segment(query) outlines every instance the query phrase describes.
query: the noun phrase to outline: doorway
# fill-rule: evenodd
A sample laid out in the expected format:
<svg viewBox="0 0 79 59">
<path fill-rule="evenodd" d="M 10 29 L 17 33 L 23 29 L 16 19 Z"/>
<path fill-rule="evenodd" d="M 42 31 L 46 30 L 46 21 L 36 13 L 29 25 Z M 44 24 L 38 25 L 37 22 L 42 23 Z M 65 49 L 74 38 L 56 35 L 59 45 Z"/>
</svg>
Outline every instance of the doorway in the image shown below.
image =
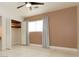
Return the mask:
<svg viewBox="0 0 79 59">
<path fill-rule="evenodd" d="M 37 20 L 35 21 L 29 21 L 28 24 L 28 28 L 29 36 L 29 40 L 30 42 L 29 43 L 33 45 L 40 45 L 41 47 L 42 43 L 42 38 L 43 26 L 43 20 Z"/>
<path fill-rule="evenodd" d="M 12 38 L 12 46 L 22 45 L 21 44 L 21 22 L 20 21 L 12 20 L 11 21 L 11 26 Z"/>
</svg>

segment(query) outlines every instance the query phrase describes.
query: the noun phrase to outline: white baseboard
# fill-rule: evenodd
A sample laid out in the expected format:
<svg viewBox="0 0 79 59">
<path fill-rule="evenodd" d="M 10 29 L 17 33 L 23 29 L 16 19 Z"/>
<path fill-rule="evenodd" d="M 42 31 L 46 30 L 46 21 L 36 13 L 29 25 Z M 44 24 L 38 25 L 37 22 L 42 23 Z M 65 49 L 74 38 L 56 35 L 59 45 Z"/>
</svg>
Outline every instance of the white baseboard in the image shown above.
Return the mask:
<svg viewBox="0 0 79 59">
<path fill-rule="evenodd" d="M 20 45 L 26 46 L 26 44 L 18 44 L 18 45 L 22 46 Z"/>
<path fill-rule="evenodd" d="M 54 46 L 50 46 L 50 48 L 55 49 L 57 49 L 69 51 L 78 51 L 78 49 L 77 48 L 73 48 L 61 47 Z"/>
<path fill-rule="evenodd" d="M 79 51 L 79 49 L 75 48 L 71 48 L 63 47 L 53 46 L 49 46 L 49 50 L 51 47 L 51 49 L 55 49 L 67 51 Z M 42 44 L 34 44 L 32 43 L 28 46 L 35 46 L 42 47 Z M 21 44 L 21 46 L 26 46 L 26 44 Z"/>
<path fill-rule="evenodd" d="M 38 46 L 42 47 L 42 45 L 40 44 L 35 44 L 31 43 L 30 46 Z"/>
<path fill-rule="evenodd" d="M 49 46 L 49 48 L 54 49 L 58 49 L 68 51 L 79 51 L 77 48 L 73 48 L 61 47 L 53 46 Z M 42 45 L 38 44 L 29 44 L 32 46 L 38 46 L 42 47 Z"/>
</svg>

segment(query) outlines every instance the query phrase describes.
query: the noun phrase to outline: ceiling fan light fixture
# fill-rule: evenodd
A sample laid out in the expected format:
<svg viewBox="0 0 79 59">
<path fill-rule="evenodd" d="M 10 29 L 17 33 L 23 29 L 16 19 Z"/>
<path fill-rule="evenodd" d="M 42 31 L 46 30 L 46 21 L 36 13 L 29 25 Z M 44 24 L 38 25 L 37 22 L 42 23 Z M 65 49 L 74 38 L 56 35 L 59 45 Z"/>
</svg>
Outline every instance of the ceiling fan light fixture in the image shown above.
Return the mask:
<svg viewBox="0 0 79 59">
<path fill-rule="evenodd" d="M 28 2 L 26 5 L 26 7 L 31 7 L 31 3 Z"/>
</svg>

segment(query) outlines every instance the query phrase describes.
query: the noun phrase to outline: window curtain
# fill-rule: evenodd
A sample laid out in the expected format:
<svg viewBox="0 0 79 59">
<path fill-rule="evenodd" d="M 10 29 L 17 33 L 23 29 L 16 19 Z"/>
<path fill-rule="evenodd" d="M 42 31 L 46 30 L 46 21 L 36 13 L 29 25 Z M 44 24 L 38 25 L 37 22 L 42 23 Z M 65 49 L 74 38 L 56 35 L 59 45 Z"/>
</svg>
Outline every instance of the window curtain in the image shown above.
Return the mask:
<svg viewBox="0 0 79 59">
<path fill-rule="evenodd" d="M 30 45 L 29 44 L 29 37 L 28 26 L 28 21 L 26 21 L 26 46 Z"/>
<path fill-rule="evenodd" d="M 42 38 L 43 48 L 48 48 L 49 46 L 49 36 L 48 23 L 48 16 L 44 16 L 43 21 L 43 34 Z"/>
<path fill-rule="evenodd" d="M 28 28 L 28 21 L 24 21 L 23 23 L 22 21 L 22 45 L 24 45 L 28 46 L 29 45 L 29 41 Z"/>
</svg>

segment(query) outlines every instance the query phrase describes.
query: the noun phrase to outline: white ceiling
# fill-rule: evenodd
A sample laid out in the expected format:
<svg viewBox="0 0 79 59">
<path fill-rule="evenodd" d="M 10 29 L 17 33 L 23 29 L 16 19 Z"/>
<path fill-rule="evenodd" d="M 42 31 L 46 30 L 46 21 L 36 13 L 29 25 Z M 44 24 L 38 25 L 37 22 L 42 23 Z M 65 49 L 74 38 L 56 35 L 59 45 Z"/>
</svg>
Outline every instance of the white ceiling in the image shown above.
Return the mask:
<svg viewBox="0 0 79 59">
<path fill-rule="evenodd" d="M 9 10 L 11 13 L 11 10 L 14 10 L 14 12 L 18 13 L 20 16 L 25 17 L 31 16 L 39 14 L 53 11 L 65 8 L 77 5 L 79 4 L 78 2 L 43 2 L 46 3 L 42 6 L 39 6 L 39 8 L 33 8 L 33 10 L 30 10 L 25 6 L 19 9 L 16 8 L 16 7 L 21 5 L 25 3 L 22 2 L 0 2 L 0 7 L 3 7 L 7 9 L 5 10 Z M 36 6 L 31 6 L 34 7 Z"/>
</svg>

